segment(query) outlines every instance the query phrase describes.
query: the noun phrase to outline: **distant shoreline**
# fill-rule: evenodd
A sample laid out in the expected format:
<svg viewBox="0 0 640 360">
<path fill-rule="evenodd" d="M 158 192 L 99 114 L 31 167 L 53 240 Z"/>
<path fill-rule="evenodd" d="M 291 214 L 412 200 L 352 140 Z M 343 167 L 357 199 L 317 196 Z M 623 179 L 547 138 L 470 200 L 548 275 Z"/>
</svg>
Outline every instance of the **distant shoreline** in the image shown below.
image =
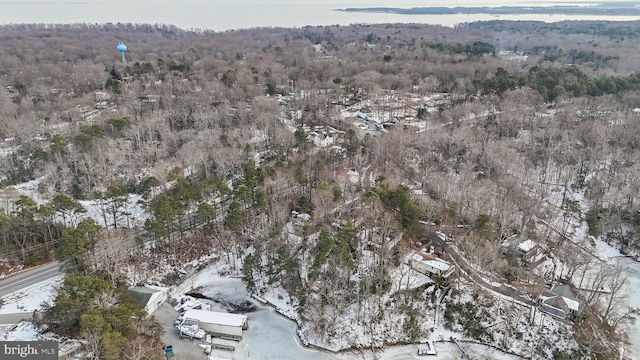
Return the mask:
<svg viewBox="0 0 640 360">
<path fill-rule="evenodd" d="M 489 7 L 422 7 L 404 8 L 382 7 L 353 8 L 337 9 L 334 11 L 353 12 L 380 13 L 385 13 L 405 15 L 444 15 L 467 14 L 511 15 L 534 14 L 557 15 L 591 15 L 614 16 L 640 16 L 640 3 L 606 3 L 590 6 L 511 6 Z"/>
</svg>

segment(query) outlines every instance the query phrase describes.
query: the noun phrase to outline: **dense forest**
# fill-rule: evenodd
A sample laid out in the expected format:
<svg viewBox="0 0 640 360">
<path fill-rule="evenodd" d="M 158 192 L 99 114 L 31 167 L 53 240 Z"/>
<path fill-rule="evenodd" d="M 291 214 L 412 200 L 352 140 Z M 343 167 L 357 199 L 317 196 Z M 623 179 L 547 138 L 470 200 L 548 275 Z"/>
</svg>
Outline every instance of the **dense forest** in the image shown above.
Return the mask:
<svg viewBox="0 0 640 360">
<path fill-rule="evenodd" d="M 499 308 L 481 293 L 470 300 L 441 279 L 412 288 L 402 266 L 415 243 L 427 243 L 426 223 L 456 237 L 459 251 L 488 276 L 528 287 L 571 277 L 589 264 L 572 249 L 573 244 L 589 249 L 598 238 L 637 258 L 640 253 L 640 168 L 640 84 L 638 23 L 561 22 L 556 24 L 490 22 L 448 27 L 418 25 L 371 25 L 260 29 L 222 32 L 187 32 L 171 26 L 130 24 L 14 25 L 2 26 L 0 56 L 0 181 L 3 187 L 4 211 L 0 216 L 2 268 L 31 265 L 58 257 L 73 275 L 63 287 L 84 286 L 119 297 L 119 287 L 145 280 L 126 278 L 123 267 L 152 269 L 167 261 L 172 267 L 213 252 L 243 259 L 238 269 L 251 292 L 263 293 L 280 286 L 289 293 L 309 331 L 328 339 L 355 336 L 339 325 L 341 316 L 357 308 L 357 322 L 370 336 L 348 346 L 380 347 L 389 342 L 412 342 L 430 331 L 421 325 L 426 312 L 435 311 L 436 292 L 447 290 L 447 324 L 475 339 L 515 352 L 517 344 L 499 341 L 473 320 L 489 315 L 473 305 L 474 301 Z M 575 331 L 575 346 L 559 350 L 547 337 L 536 351 L 542 357 L 569 359 L 587 353 L 603 359 L 611 355 L 619 335 L 617 325 L 630 317 L 626 309 L 600 305 L 601 297 L 590 297 L 595 325 Z M 559 276 L 536 273 L 529 263 L 501 252 L 502 241 L 514 235 L 526 236 L 541 244 L 548 256 L 564 266 Z M 118 333 L 118 342 L 134 333 L 133 325 L 106 328 L 92 304 L 81 304 L 88 314 L 69 318 L 56 306 L 44 310 L 43 320 L 69 333 L 72 326 L 87 323 L 87 332 Z M 157 332 L 147 323 L 137 330 L 143 344 L 155 344 Z M 127 64 L 122 63 L 115 47 L 121 41 L 128 45 Z M 357 126 L 358 118 L 376 118 L 375 126 Z M 120 311 L 136 315 L 123 299 Z M 384 311 L 400 323 L 373 315 Z M 384 338 L 394 328 L 402 336 Z M 143 245 L 156 242 L 152 253 Z"/>
</svg>

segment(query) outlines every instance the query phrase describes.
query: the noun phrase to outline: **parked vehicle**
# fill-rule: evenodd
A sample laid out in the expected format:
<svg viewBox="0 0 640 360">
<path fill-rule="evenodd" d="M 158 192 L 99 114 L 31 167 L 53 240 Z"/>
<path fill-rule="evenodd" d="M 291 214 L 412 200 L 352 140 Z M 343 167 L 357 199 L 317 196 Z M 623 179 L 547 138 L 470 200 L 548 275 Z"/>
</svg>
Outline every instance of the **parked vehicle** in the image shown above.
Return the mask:
<svg viewBox="0 0 640 360">
<path fill-rule="evenodd" d="M 180 325 L 178 328 L 180 332 L 179 338 L 180 336 L 181 340 L 184 337 L 190 338 L 191 340 L 196 339 L 203 339 L 206 335 L 205 331 L 204 330 L 199 328 L 196 324 L 191 324 L 193 325 Z"/>
<path fill-rule="evenodd" d="M 177 327 L 179 327 L 183 322 L 183 318 L 182 316 L 178 316 L 174 322 L 174 326 Z"/>
</svg>

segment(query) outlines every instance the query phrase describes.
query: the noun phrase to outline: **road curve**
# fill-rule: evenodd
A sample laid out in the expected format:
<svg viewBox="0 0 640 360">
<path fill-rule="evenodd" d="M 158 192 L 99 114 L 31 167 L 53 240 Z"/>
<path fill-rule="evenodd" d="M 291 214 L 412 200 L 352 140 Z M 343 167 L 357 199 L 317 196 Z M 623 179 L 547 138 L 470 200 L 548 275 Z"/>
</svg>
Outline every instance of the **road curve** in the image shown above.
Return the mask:
<svg viewBox="0 0 640 360">
<path fill-rule="evenodd" d="M 62 275 L 62 273 L 60 269 L 61 263 L 57 261 L 50 263 L 33 268 L 7 278 L 0 281 L 0 297 L 2 297 L 17 291 L 21 290 L 26 287 L 48 280 L 57 276 Z"/>
</svg>

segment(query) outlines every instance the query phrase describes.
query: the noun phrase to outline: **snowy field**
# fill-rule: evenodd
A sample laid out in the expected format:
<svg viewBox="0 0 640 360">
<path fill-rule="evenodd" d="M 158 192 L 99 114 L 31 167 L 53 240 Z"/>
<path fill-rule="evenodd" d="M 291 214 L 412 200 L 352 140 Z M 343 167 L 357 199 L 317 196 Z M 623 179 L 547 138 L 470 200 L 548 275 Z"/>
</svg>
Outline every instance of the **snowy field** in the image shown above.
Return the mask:
<svg viewBox="0 0 640 360">
<path fill-rule="evenodd" d="M 1 297 L 5 304 L 0 309 L 0 315 L 5 314 L 28 312 L 32 312 L 39 309 L 42 302 L 51 301 L 55 295 L 54 285 L 62 283 L 63 277 L 61 276 L 57 276 L 45 282 L 38 283 L 25 288 L 23 290 Z"/>
</svg>

